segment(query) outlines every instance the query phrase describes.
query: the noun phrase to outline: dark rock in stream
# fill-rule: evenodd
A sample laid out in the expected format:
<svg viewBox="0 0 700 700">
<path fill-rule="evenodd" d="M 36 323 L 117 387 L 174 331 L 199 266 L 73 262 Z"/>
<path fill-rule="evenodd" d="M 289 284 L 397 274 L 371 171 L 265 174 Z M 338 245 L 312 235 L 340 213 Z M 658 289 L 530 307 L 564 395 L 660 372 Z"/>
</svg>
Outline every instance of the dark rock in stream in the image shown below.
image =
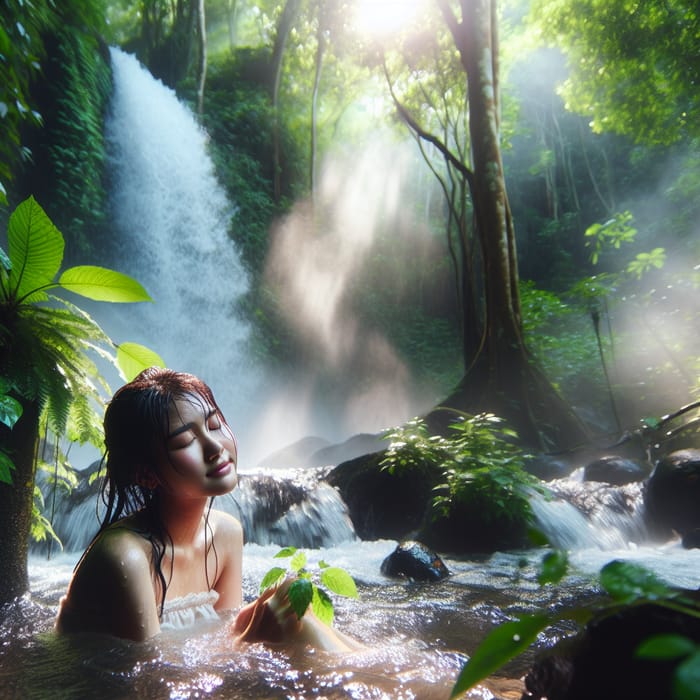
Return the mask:
<svg viewBox="0 0 700 700">
<path fill-rule="evenodd" d="M 606 455 L 586 465 L 584 469 L 584 481 L 593 481 L 617 485 L 623 485 L 644 480 L 648 475 L 648 470 L 639 461 L 615 455 Z"/>
<path fill-rule="evenodd" d="M 674 531 L 683 538 L 684 544 L 698 541 L 697 532 L 700 526 L 700 450 L 696 449 L 686 449 L 673 452 L 660 459 L 646 484 L 644 494 L 644 503 L 650 525 L 662 538 L 667 537 L 670 531 Z"/>
<path fill-rule="evenodd" d="M 421 543 L 414 541 L 405 541 L 398 544 L 395 550 L 382 561 L 381 572 L 385 575 L 391 577 L 405 577 L 414 581 L 439 581 L 449 576 L 449 571 L 440 556 Z"/>
<path fill-rule="evenodd" d="M 357 535 L 363 540 L 386 539 L 402 540 L 411 537 L 421 524 L 439 474 L 432 475 L 426 470 L 402 471 L 392 474 L 380 466 L 384 453 L 378 452 L 341 463 L 328 474 L 327 481 L 338 490 L 347 507 Z"/>
<path fill-rule="evenodd" d="M 640 644 L 654 635 L 680 635 L 700 644 L 700 618 L 656 604 L 644 604 L 619 608 L 616 612 L 602 615 L 590 622 L 580 635 L 563 641 L 539 656 L 525 678 L 526 691 L 520 700 L 663 700 L 673 698 L 672 687 L 673 673 L 684 657 L 668 659 L 642 659 L 635 653 Z M 688 595 L 698 600 L 698 592 L 688 591 Z"/>
</svg>

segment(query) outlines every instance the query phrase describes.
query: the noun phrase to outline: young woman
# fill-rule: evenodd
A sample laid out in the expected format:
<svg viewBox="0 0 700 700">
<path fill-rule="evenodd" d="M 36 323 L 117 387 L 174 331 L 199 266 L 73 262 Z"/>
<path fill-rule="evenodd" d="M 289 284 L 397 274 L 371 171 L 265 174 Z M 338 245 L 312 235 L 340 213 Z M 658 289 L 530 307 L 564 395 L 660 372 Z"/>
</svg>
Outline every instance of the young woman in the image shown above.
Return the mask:
<svg viewBox="0 0 700 700">
<path fill-rule="evenodd" d="M 105 477 L 101 494 L 107 510 L 98 532 L 78 563 L 66 596 L 62 599 L 56 625 L 58 632 L 104 633 L 132 640 L 145 640 L 165 629 L 184 628 L 202 620 L 219 618 L 217 611 L 238 609 L 242 602 L 242 567 L 243 533 L 240 523 L 231 516 L 212 508 L 212 497 L 228 493 L 237 486 L 237 443 L 208 385 L 192 375 L 151 367 L 116 392 L 105 412 Z M 287 584 L 242 609 L 232 629 L 241 640 L 281 642 L 296 640 L 329 650 L 348 651 L 358 645 L 324 625 L 308 611 L 299 622 L 285 598 Z"/>
</svg>

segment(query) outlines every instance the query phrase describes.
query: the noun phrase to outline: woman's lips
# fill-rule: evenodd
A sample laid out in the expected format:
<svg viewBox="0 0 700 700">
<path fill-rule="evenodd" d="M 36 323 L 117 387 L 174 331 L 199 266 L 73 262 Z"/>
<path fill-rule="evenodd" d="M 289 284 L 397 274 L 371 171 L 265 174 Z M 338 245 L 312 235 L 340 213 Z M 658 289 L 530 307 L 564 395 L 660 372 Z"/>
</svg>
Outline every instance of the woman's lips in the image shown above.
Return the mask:
<svg viewBox="0 0 700 700">
<path fill-rule="evenodd" d="M 207 477 L 219 477 L 227 475 L 231 472 L 232 463 L 229 461 L 223 463 L 219 465 L 209 472 L 207 473 Z"/>
</svg>

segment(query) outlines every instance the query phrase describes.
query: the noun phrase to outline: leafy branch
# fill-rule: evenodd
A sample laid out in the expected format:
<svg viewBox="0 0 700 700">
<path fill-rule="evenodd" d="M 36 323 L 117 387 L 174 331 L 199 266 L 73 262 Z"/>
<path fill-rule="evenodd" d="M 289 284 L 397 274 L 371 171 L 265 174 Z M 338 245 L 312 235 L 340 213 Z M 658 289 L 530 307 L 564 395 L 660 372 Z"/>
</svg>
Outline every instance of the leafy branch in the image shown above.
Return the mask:
<svg viewBox="0 0 700 700">
<path fill-rule="evenodd" d="M 318 562 L 318 571 L 307 570 L 308 558 L 305 552 L 294 547 L 286 547 L 279 551 L 274 558 L 290 560 L 287 567 L 274 566 L 264 576 L 260 585 L 260 593 L 278 586 L 289 576 L 296 577 L 287 590 L 290 604 L 298 619 L 302 618 L 310 604 L 314 613 L 321 621 L 330 626 L 334 617 L 334 606 L 327 590 L 345 597 L 358 598 L 356 585 L 352 577 L 342 568 L 330 566 L 322 560 Z"/>
</svg>

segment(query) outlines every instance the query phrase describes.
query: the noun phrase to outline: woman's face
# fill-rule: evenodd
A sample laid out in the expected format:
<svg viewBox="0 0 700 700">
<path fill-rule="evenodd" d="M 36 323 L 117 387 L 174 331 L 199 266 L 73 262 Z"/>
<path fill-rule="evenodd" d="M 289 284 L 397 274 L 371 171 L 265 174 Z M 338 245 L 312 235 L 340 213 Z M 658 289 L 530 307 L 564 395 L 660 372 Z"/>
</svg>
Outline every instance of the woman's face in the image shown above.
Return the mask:
<svg viewBox="0 0 700 700">
<path fill-rule="evenodd" d="M 165 443 L 165 450 L 158 462 L 158 480 L 165 491 L 182 498 L 205 498 L 230 492 L 237 485 L 237 450 L 233 433 L 216 409 L 200 396 L 176 399 L 170 407 L 169 416 L 169 428 Z"/>
</svg>

